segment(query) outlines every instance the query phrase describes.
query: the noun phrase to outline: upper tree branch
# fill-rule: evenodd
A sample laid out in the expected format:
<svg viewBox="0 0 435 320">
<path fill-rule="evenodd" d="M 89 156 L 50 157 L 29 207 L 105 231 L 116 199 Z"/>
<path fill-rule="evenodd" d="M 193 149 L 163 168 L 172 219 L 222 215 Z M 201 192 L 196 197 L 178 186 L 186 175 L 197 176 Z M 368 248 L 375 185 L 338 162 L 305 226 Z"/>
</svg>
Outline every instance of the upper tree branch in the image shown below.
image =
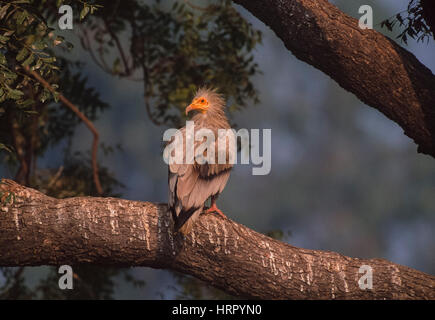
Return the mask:
<svg viewBox="0 0 435 320">
<path fill-rule="evenodd" d="M 215 215 L 203 215 L 195 225 L 192 233 L 184 240 L 181 235 L 174 236 L 171 217 L 165 204 L 157 204 L 111 198 L 73 198 L 60 200 L 48 197 L 35 190 L 21 186 L 10 180 L 3 180 L 0 189 L 15 194 L 15 203 L 0 206 L 0 266 L 74 265 L 84 263 L 121 266 L 144 266 L 170 269 L 192 275 L 233 295 L 252 298 L 297 299 L 435 299 L 435 277 L 410 268 L 379 259 L 361 259 L 346 257 L 336 253 L 324 251 L 300 249 L 267 237 L 230 220 L 225 220 Z M 358 270 L 363 264 L 373 267 L 373 289 L 361 290 L 358 284 L 361 275 Z"/>
<path fill-rule="evenodd" d="M 363 102 L 379 110 L 402 127 L 406 135 L 413 139 L 418 146 L 418 151 L 435 156 L 435 77 L 430 70 L 417 60 L 414 55 L 383 35 L 373 30 L 361 30 L 358 26 L 358 21 L 342 12 L 336 7 L 325 0 L 234 0 L 271 28 L 297 58 L 306 62 L 327 74 L 345 89 L 354 94 Z"/>
</svg>

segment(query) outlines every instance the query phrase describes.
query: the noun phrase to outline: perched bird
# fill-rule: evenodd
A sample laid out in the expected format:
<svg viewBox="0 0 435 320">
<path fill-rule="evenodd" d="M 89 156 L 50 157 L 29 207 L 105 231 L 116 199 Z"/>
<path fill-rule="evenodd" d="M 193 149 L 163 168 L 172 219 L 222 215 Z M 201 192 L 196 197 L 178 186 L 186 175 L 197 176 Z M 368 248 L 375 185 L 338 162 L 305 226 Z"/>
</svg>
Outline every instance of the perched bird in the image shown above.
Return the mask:
<svg viewBox="0 0 435 320">
<path fill-rule="evenodd" d="M 169 190 L 169 197 L 168 206 L 172 213 L 175 222 L 174 227 L 175 231 L 184 234 L 190 233 L 194 221 L 202 212 L 206 201 L 211 197 L 211 206 L 206 212 L 214 212 L 224 217 L 226 216 L 217 208 L 216 201 L 219 195 L 223 190 L 228 180 L 233 165 L 229 161 L 231 149 L 229 148 L 227 139 L 226 144 L 226 161 L 222 164 L 218 164 L 218 156 L 219 150 L 225 147 L 225 143 L 219 144 L 216 141 L 215 158 L 214 164 L 207 162 L 200 164 L 195 160 L 192 164 L 169 164 L 169 174 L 168 178 Z M 219 129 L 231 129 L 224 110 L 225 102 L 222 96 L 213 89 L 201 88 L 197 92 L 191 103 L 185 110 L 187 115 L 196 111 L 192 118 L 195 131 L 206 128 L 212 131 L 217 139 Z M 183 145 L 186 140 L 186 127 L 182 127 L 180 131 L 183 137 Z M 195 149 L 201 142 L 195 141 Z M 183 157 L 184 161 L 186 157 L 184 153 Z"/>
</svg>

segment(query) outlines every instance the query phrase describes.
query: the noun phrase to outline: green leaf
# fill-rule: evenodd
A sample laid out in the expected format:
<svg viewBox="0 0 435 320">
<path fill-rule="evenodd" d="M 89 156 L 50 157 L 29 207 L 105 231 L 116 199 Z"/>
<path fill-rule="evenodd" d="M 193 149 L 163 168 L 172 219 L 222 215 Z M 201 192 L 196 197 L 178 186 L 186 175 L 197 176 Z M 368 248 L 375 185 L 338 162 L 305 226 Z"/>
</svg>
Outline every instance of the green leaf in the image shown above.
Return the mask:
<svg viewBox="0 0 435 320">
<path fill-rule="evenodd" d="M 4 71 L 2 74 L 5 79 L 15 80 L 17 78 L 17 74 L 15 73 L 13 73 L 9 71 Z"/>
<path fill-rule="evenodd" d="M 82 20 L 86 17 L 90 10 L 90 7 L 86 5 L 84 5 L 84 6 L 80 13 L 80 20 Z"/>
<path fill-rule="evenodd" d="M 43 103 L 48 99 L 49 99 L 51 95 L 50 92 L 44 89 L 40 95 L 39 97 L 39 101 L 43 102 Z"/>
<path fill-rule="evenodd" d="M 22 25 L 24 21 L 28 16 L 27 10 L 26 12 L 25 10 L 20 12 L 19 12 L 15 15 L 14 16 L 18 25 Z"/>
<path fill-rule="evenodd" d="M 7 63 L 6 58 L 3 53 L 0 53 L 0 64 L 4 64 L 5 65 Z"/>
<path fill-rule="evenodd" d="M 41 41 L 37 41 L 32 43 L 32 48 L 36 50 L 42 50 L 46 48 L 46 44 L 45 44 Z"/>
<path fill-rule="evenodd" d="M 7 4 L 3 6 L 0 9 L 0 19 L 3 19 L 7 12 L 10 6 L 10 4 Z"/>
<path fill-rule="evenodd" d="M 3 43 L 7 43 L 5 42 L 9 41 L 10 38 L 6 36 L 0 35 L 0 42 Z"/>
<path fill-rule="evenodd" d="M 8 98 L 15 100 L 17 100 L 21 98 L 21 97 L 25 95 L 24 94 L 22 91 L 14 89 L 10 89 L 12 90 L 9 90 L 8 95 L 7 93 Z"/>
<path fill-rule="evenodd" d="M 34 104 L 36 102 L 32 99 L 27 99 L 19 106 L 22 108 L 27 108 Z M 33 111 L 28 110 L 26 111 L 24 111 L 30 113 Z"/>
<path fill-rule="evenodd" d="M 28 66 L 33 62 L 35 57 L 34 54 L 30 54 L 28 58 L 21 64 L 24 66 Z"/>
<path fill-rule="evenodd" d="M 44 58 L 45 57 L 41 58 L 43 61 L 43 62 L 48 63 L 52 63 L 56 61 L 56 58 L 54 57 L 50 57 Z"/>
<path fill-rule="evenodd" d="M 12 193 L 9 193 L 5 200 L 6 205 L 7 204 L 12 203 Z"/>
<path fill-rule="evenodd" d="M 22 48 L 19 52 L 16 57 L 16 60 L 20 62 L 26 58 L 28 54 L 28 52 L 27 48 Z"/>
<path fill-rule="evenodd" d="M 28 114 L 33 114 L 37 115 L 40 114 L 36 111 L 32 110 L 25 110 L 24 112 Z"/>
<path fill-rule="evenodd" d="M 42 66 L 43 62 L 43 61 L 42 59 L 38 59 L 36 63 L 32 68 L 32 70 L 36 70 L 40 68 Z"/>
<path fill-rule="evenodd" d="M 6 152 L 12 153 L 12 150 L 2 143 L 0 143 L 0 150 L 3 150 L 1 149 L 8 151 Z"/>
</svg>

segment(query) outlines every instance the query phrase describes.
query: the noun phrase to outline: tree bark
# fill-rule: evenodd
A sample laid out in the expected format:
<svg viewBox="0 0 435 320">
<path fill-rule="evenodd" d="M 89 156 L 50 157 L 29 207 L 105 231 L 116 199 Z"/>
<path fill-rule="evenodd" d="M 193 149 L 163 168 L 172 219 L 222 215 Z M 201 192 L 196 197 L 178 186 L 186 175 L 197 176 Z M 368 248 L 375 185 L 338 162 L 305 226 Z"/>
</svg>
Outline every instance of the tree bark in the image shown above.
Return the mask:
<svg viewBox="0 0 435 320">
<path fill-rule="evenodd" d="M 63 199 L 51 198 L 35 190 L 24 187 L 10 180 L 3 180 L 0 189 L 3 193 L 0 209 L 0 266 L 12 266 L 67 265 L 87 264 L 119 266 L 141 266 L 170 269 L 194 276 L 231 294 L 242 297 L 268 299 L 435 299 L 435 277 L 416 270 L 380 259 L 365 259 L 351 258 L 332 252 L 297 248 L 258 233 L 228 219 L 224 219 L 212 214 L 202 215 L 187 238 L 173 233 L 173 222 L 166 205 L 110 198 L 98 198 L 86 197 Z M 372 289 L 361 289 L 358 282 L 365 273 L 358 273 L 362 265 L 371 266 L 373 274 Z M 5 197 L 11 193 L 15 196 L 15 202 L 6 204 Z"/>
<path fill-rule="evenodd" d="M 363 30 L 358 27 L 358 20 L 345 14 L 326 0 L 232 0 L 244 7 L 273 30 L 295 56 L 327 74 L 346 90 L 354 94 L 363 102 L 375 108 L 400 125 L 404 131 L 418 146 L 418 151 L 435 157 L 435 75 L 417 59 L 413 54 L 401 47 L 392 40 L 373 30 Z"/>
</svg>

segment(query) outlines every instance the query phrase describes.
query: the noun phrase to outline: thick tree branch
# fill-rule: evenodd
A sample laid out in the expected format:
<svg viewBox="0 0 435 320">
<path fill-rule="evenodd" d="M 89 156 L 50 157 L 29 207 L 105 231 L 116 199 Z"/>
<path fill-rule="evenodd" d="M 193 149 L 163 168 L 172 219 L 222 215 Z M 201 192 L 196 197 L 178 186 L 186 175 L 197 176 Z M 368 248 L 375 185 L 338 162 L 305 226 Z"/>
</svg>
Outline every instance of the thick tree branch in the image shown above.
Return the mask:
<svg viewBox="0 0 435 320">
<path fill-rule="evenodd" d="M 358 21 L 342 12 L 336 7 L 325 0 L 234 0 L 271 28 L 295 56 L 327 74 L 346 90 L 354 94 L 363 102 L 379 110 L 402 127 L 406 135 L 413 139 L 418 146 L 418 151 L 435 157 L 435 77 L 429 69 L 419 62 L 413 54 L 404 49 L 388 38 L 373 30 L 363 30 L 358 27 Z"/>
<path fill-rule="evenodd" d="M 171 217 L 165 204 L 157 204 L 111 198 L 73 198 L 60 200 L 48 197 L 35 190 L 21 186 L 11 180 L 3 180 L 0 189 L 5 193 L 14 192 L 15 203 L 0 205 L 0 266 L 74 265 L 83 263 L 120 266 L 142 266 L 171 269 L 192 275 L 227 292 L 238 296 L 254 298 L 293 299 L 435 299 L 435 277 L 382 259 L 360 259 L 347 257 L 332 252 L 301 249 L 275 240 L 251 230 L 230 220 L 225 220 L 215 215 L 203 215 L 196 224 L 192 233 L 186 238 L 173 234 Z M 373 267 L 373 289 L 361 290 L 357 282 L 361 276 L 359 269 L 363 264 Z"/>
</svg>

